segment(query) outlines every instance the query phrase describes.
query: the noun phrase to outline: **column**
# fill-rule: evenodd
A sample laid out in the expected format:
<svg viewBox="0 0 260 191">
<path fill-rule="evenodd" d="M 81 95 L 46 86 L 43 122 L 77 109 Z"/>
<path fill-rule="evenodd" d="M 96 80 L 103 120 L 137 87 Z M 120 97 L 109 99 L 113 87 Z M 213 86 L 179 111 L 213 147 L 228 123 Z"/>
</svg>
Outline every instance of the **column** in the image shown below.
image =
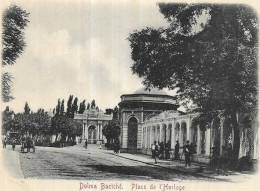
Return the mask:
<svg viewBox="0 0 260 191">
<path fill-rule="evenodd" d="M 144 127 L 141 127 L 141 141 L 140 139 L 141 143 L 140 141 L 141 149 L 142 149 L 144 142 L 143 138 L 144 136 L 143 137 L 144 133 Z M 139 127 L 138 126 L 138 128 L 139 128 Z"/>
<path fill-rule="evenodd" d="M 148 127 L 146 127 L 145 130 L 146 134 L 145 132 L 145 138 L 146 140 L 145 145 L 145 149 L 149 148 L 147 147 L 148 145 Z"/>
<path fill-rule="evenodd" d="M 152 134 L 154 133 L 153 130 L 153 126 L 150 126 L 150 133 L 149 137 L 150 135 L 150 140 L 149 147 L 150 149 L 151 143 L 152 145 L 154 141 L 153 138 Z"/>
<path fill-rule="evenodd" d="M 191 144 L 191 139 L 190 134 L 191 136 L 190 130 L 191 130 L 190 126 L 191 122 L 190 124 L 190 117 L 189 120 L 186 121 L 187 131 L 187 141 L 188 139 Z"/>
<path fill-rule="evenodd" d="M 211 148 L 210 140 L 211 130 L 212 129 L 208 128 L 206 130 L 206 138 L 205 153 L 206 155 L 210 155 L 210 146 Z"/>
<path fill-rule="evenodd" d="M 201 154 L 201 150 L 200 145 L 201 144 L 200 137 L 200 128 L 201 127 L 197 126 L 197 154 Z"/>
<path fill-rule="evenodd" d="M 182 128 L 181 125 L 182 124 L 180 121 L 179 126 L 180 124 L 179 129 L 180 129 L 179 132 L 179 141 L 180 147 L 183 147 L 184 146 L 183 143 Z"/>
<path fill-rule="evenodd" d="M 162 124 L 160 124 L 159 127 L 159 142 L 162 142 L 162 137 L 163 135 L 162 130 L 163 130 L 162 127 L 163 129 Z"/>
<path fill-rule="evenodd" d="M 85 131 L 85 139 L 88 139 L 88 128 L 87 124 L 84 123 Z"/>
<path fill-rule="evenodd" d="M 85 139 L 85 130 L 84 121 L 82 124 L 82 129 L 83 135 L 82 139 Z"/>
<path fill-rule="evenodd" d="M 100 139 L 103 140 L 104 140 L 103 137 L 103 131 L 102 124 L 100 124 Z"/>
<path fill-rule="evenodd" d="M 97 132 L 96 139 L 99 140 L 100 139 L 99 132 L 99 127 L 100 125 L 98 123 L 97 128 Z"/>
<path fill-rule="evenodd" d="M 172 125 L 172 133 L 171 137 L 172 135 L 171 140 L 171 148 L 174 149 L 175 147 L 176 140 L 175 139 L 175 123 L 173 120 Z"/>
<path fill-rule="evenodd" d="M 128 127 L 127 124 L 123 124 L 122 133 L 122 146 L 123 148 L 127 148 L 128 139 L 127 141 L 128 138 L 127 135 L 128 131 Z"/>
</svg>

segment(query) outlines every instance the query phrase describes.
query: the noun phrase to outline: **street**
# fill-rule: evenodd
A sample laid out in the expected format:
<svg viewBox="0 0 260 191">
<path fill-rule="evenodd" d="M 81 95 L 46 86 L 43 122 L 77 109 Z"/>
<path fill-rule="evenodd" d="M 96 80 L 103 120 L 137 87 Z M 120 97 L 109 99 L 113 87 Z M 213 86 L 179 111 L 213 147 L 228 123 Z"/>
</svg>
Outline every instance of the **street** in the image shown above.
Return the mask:
<svg viewBox="0 0 260 191">
<path fill-rule="evenodd" d="M 204 180 L 206 179 L 194 176 L 175 172 L 161 167 L 147 164 L 141 162 L 119 157 L 111 151 L 99 149 L 97 145 L 89 145 L 87 150 L 82 147 L 82 145 L 75 145 L 77 146 L 62 148 L 38 147 L 37 146 L 36 153 L 20 153 L 21 168 L 25 178 L 54 179 L 70 179 L 93 180 L 107 180 L 111 179 L 126 180 L 173 180 L 175 181 L 184 179 L 197 180 L 199 179 Z"/>
<path fill-rule="evenodd" d="M 82 145 L 77 145 L 70 147 L 61 148 L 47 147 L 36 147 L 36 153 L 20 153 L 19 149 L 20 149 L 19 145 L 16 146 L 16 151 L 12 151 L 9 144 L 6 149 L 3 149 L 3 154 L 4 164 L 10 172 L 12 176 L 19 178 L 54 179 L 81 180 L 127 180 L 156 181 L 160 180 L 165 181 L 198 181 L 217 182 L 219 181 L 234 182 L 248 181 L 255 175 L 251 174 L 236 173 L 230 172 L 229 176 L 212 174 L 212 172 L 195 173 L 198 164 L 192 164 L 191 167 L 185 168 L 183 163 L 163 160 L 159 160 L 158 164 L 154 165 L 154 161 L 150 156 L 142 155 L 135 155 L 124 153 L 114 154 L 113 151 L 104 149 L 99 149 L 98 145 L 90 144 L 86 150 Z"/>
</svg>

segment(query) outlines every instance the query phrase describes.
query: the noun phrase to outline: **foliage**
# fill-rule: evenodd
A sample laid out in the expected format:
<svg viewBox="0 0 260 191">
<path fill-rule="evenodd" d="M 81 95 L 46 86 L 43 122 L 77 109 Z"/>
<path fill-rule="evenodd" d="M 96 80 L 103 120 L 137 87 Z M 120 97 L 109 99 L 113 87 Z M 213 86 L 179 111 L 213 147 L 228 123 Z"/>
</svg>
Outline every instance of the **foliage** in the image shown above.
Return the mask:
<svg viewBox="0 0 260 191">
<path fill-rule="evenodd" d="M 95 100 L 92 100 L 91 104 L 91 108 L 95 108 L 96 106 Z"/>
<path fill-rule="evenodd" d="M 12 90 L 11 92 L 12 80 L 12 76 L 11 74 L 7 72 L 3 72 L 2 77 L 2 99 L 4 102 L 8 102 L 14 99 L 14 98 L 11 94 Z"/>
<path fill-rule="evenodd" d="M 257 15 L 251 8 L 244 5 L 195 4 L 174 4 L 160 3 L 159 6 L 161 12 L 169 22 L 169 27 L 156 29 L 148 28 L 132 33 L 129 38 L 132 51 L 131 55 L 134 62 L 132 69 L 135 74 L 144 79 L 143 83 L 148 87 L 155 86 L 161 88 L 167 87 L 171 89 L 178 88 L 178 95 L 181 100 L 191 100 L 196 106 L 195 111 L 202 113 L 198 118 L 208 124 L 215 116 L 221 115 L 230 116 L 234 133 L 234 157 L 238 157 L 240 141 L 238 125 L 236 117 L 236 113 L 242 111 L 248 111 L 257 104 L 257 83 L 258 25 Z"/>
<path fill-rule="evenodd" d="M 113 119 L 106 124 L 103 129 L 103 134 L 106 138 L 109 144 L 110 144 L 115 140 L 117 140 L 119 135 L 120 135 L 120 125 L 118 115 L 118 109 L 116 106 L 113 111 Z"/>
<path fill-rule="evenodd" d="M 61 103 L 60 110 L 60 114 L 63 114 L 64 112 L 64 98 Z"/>
<path fill-rule="evenodd" d="M 80 124 L 73 119 L 74 115 L 74 114 L 77 110 L 77 98 L 75 98 L 73 103 L 72 105 L 73 95 L 70 95 L 69 99 L 67 103 L 67 113 L 64 113 L 64 99 L 60 105 L 60 98 L 56 107 L 56 112 L 54 116 L 51 120 L 51 126 L 50 133 L 54 135 L 56 135 L 56 143 L 59 134 L 61 134 L 62 141 L 66 141 L 65 140 L 67 136 L 70 140 L 75 141 L 76 136 L 80 136 L 82 133 L 82 128 Z"/>
<path fill-rule="evenodd" d="M 74 114 L 77 113 L 78 109 L 78 103 L 77 105 L 78 100 L 77 96 L 74 100 L 73 104 L 72 105 L 72 109 L 71 114 L 72 112 L 72 118 L 74 118 Z"/>
<path fill-rule="evenodd" d="M 28 103 L 28 102 L 25 103 L 24 112 L 26 114 L 30 114 L 30 110 L 31 111 L 29 106 Z"/>
<path fill-rule="evenodd" d="M 42 109 L 40 109 L 36 112 L 30 112 L 30 110 L 27 102 L 26 101 L 25 107 L 25 111 L 22 113 L 18 113 L 14 115 L 14 113 L 10 111 L 6 110 L 3 113 L 3 131 L 4 133 L 11 132 L 18 132 L 21 136 L 29 134 L 33 136 L 40 135 L 50 135 L 50 116 Z M 11 113 L 15 117 L 11 118 Z"/>
<path fill-rule="evenodd" d="M 86 108 L 85 101 L 84 99 L 83 102 L 80 103 L 79 109 L 78 113 L 81 114 L 83 114 Z"/>
<path fill-rule="evenodd" d="M 67 116 L 70 117 L 72 116 L 72 107 L 73 95 L 70 95 L 68 100 L 67 103 Z"/>
<path fill-rule="evenodd" d="M 108 114 L 109 115 L 113 113 L 113 109 L 109 108 L 105 109 L 105 114 Z"/>
<path fill-rule="evenodd" d="M 2 56 L 2 66 L 11 65 L 15 64 L 16 59 L 21 55 L 25 48 L 26 44 L 24 40 L 24 32 L 23 32 L 29 21 L 28 19 L 29 15 L 26 11 L 15 5 L 11 5 L 6 9 L 4 11 L 2 19 L 2 30 L 3 28 L 2 37 L 2 49 L 3 47 Z M 2 98 L 4 102 L 12 101 L 13 97 L 11 94 L 11 83 L 12 79 L 11 74 L 7 73 L 8 72 L 3 72 L 2 75 Z"/>
</svg>

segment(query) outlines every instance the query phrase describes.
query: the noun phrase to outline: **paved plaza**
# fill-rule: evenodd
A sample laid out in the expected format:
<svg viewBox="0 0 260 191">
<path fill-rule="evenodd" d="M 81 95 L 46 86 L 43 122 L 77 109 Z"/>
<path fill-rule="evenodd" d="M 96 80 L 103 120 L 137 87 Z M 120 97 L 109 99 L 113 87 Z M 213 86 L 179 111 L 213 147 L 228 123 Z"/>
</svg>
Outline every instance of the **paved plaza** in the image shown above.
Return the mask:
<svg viewBox="0 0 260 191">
<path fill-rule="evenodd" d="M 19 153 L 19 146 L 16 147 L 16 151 L 12 151 L 9 144 L 6 149 L 2 149 L 3 153 L 4 164 L 11 175 L 16 178 L 58 179 L 83 180 L 137 180 L 151 181 L 152 180 L 175 181 L 195 181 L 205 181 L 216 182 L 220 181 L 233 182 L 247 181 L 254 176 L 252 173 L 239 173 L 229 172 L 228 176 L 217 174 L 211 171 L 207 170 L 207 166 L 195 163 L 192 164 L 191 167 L 184 167 L 184 161 L 161 160 L 156 164 L 154 164 L 154 160 L 149 156 L 145 155 L 137 155 L 125 153 L 114 154 L 112 150 L 101 149 L 96 145 L 90 144 L 86 150 L 82 145 L 62 148 L 44 147 L 36 147 L 36 153 Z M 203 173 L 198 173 L 196 172 L 201 166 L 205 169 Z"/>
</svg>

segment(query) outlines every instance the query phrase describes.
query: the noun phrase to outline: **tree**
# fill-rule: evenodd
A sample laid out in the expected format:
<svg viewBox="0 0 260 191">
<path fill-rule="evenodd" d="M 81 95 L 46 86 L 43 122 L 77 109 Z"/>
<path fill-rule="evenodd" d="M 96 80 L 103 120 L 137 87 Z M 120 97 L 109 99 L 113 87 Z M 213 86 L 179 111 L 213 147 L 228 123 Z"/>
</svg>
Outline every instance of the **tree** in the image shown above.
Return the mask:
<svg viewBox="0 0 260 191">
<path fill-rule="evenodd" d="M 89 111 L 90 107 L 90 104 L 88 103 L 87 108 Z"/>
<path fill-rule="evenodd" d="M 64 113 L 64 98 L 61 103 L 60 112 L 61 115 L 65 114 Z"/>
<path fill-rule="evenodd" d="M 72 116 L 70 117 L 74 118 L 74 114 L 77 113 L 78 109 L 78 103 L 77 105 L 78 100 L 77 96 L 74 100 L 73 104 L 72 105 L 72 111 L 71 109 Z"/>
<path fill-rule="evenodd" d="M 2 25 L 3 32 L 2 35 L 2 45 L 3 49 L 2 54 L 2 66 L 11 65 L 15 64 L 16 59 L 21 55 L 25 48 L 26 44 L 24 40 L 24 32 L 23 32 L 29 21 L 27 18 L 29 17 L 29 13 L 19 7 L 15 5 L 11 5 L 6 9 L 5 10 L 3 14 Z M 2 75 L 2 98 L 4 102 L 7 102 L 13 99 L 13 97 L 11 94 L 11 86 L 12 78 L 11 74 L 7 72 L 3 72 Z"/>
<path fill-rule="evenodd" d="M 92 99 L 91 106 L 92 109 L 96 107 L 96 104 L 94 99 L 93 101 Z"/>
<path fill-rule="evenodd" d="M 85 101 L 84 99 L 83 102 L 80 103 L 79 111 L 78 112 L 79 114 L 83 114 L 86 108 Z"/>
<path fill-rule="evenodd" d="M 24 112 L 26 114 L 30 114 L 30 108 L 27 102 L 25 103 Z"/>
<path fill-rule="evenodd" d="M 195 4 L 173 4 L 161 3 L 159 5 L 160 11 L 170 23 L 168 28 L 162 28 L 156 29 L 148 28 L 132 33 L 129 38 L 132 50 L 131 55 L 134 62 L 131 70 L 140 77 L 144 78 L 143 82 L 148 88 L 152 86 L 162 88 L 167 87 L 171 89 L 178 88 L 178 95 L 181 100 L 191 100 L 196 106 L 195 110 L 201 113 L 196 121 L 209 127 L 212 119 L 219 115 L 222 115 L 230 118 L 232 127 L 234 131 L 234 136 L 233 153 L 234 159 L 238 158 L 240 144 L 239 129 L 236 116 L 238 112 L 245 111 L 249 111 L 253 106 L 257 105 L 257 83 L 258 23 L 256 14 L 251 8 L 244 5 Z M 206 18 L 204 22 L 202 18 Z"/>
<path fill-rule="evenodd" d="M 105 110 L 105 114 L 110 115 L 113 113 L 113 109 L 109 108 L 108 108 L 106 109 Z"/>
<path fill-rule="evenodd" d="M 108 144 L 108 146 L 116 140 L 117 140 L 120 134 L 120 125 L 118 115 L 118 109 L 116 106 L 113 111 L 113 116 L 112 120 L 108 122 L 109 123 L 105 125 L 102 131 L 104 136 L 106 137 Z"/>
<path fill-rule="evenodd" d="M 67 103 L 67 116 L 70 117 L 71 117 L 72 113 L 72 107 L 73 95 L 70 95 L 68 100 Z"/>
<path fill-rule="evenodd" d="M 56 108 L 56 114 L 54 115 L 60 115 L 61 107 L 60 103 L 60 99 L 58 99 L 58 102 Z"/>
</svg>

